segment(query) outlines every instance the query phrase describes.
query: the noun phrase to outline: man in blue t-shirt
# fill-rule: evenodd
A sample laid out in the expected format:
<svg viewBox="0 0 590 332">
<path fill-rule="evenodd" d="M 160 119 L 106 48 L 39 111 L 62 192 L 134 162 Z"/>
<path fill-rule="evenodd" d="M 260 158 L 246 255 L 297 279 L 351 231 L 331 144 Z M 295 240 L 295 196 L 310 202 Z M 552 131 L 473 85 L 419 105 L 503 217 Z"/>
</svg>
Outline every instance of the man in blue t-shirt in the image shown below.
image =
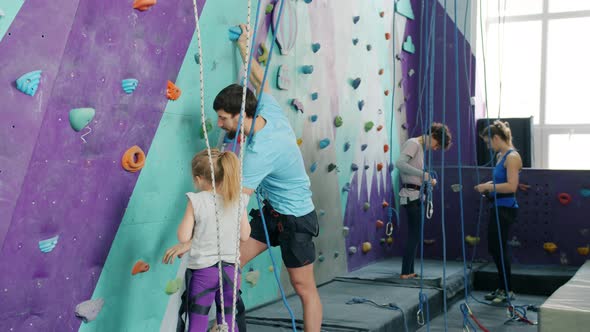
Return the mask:
<svg viewBox="0 0 590 332">
<path fill-rule="evenodd" d="M 250 211 L 252 232 L 249 240 L 241 243 L 241 265 L 245 266 L 249 261 L 267 249 L 267 245 L 262 223 L 261 213 L 263 212 L 268 229 L 271 246 L 280 246 L 283 260 L 289 274 L 291 282 L 302 303 L 304 315 L 304 328 L 306 332 L 320 331 L 322 318 L 322 307 L 314 279 L 313 264 L 315 257 L 315 248 L 312 238 L 317 236 L 319 229 L 317 217 L 311 197 L 310 183 L 293 129 L 275 98 L 269 94 L 268 82 L 261 88 L 264 73 L 261 66 L 254 60 L 252 60 L 250 81 L 258 93 L 262 88 L 262 95 L 258 102 L 259 112 L 255 122 L 252 140 L 244 147 L 243 176 L 244 192 L 250 195 L 256 190 L 265 197 L 265 203 L 262 211 L 254 210 Z M 232 84 L 221 91 L 216 97 L 213 105 L 218 117 L 217 125 L 228 133 L 228 138 L 234 138 L 238 131 L 238 123 L 242 100 L 243 86 L 236 84 Z M 246 137 L 250 133 L 258 101 L 252 91 L 247 90 L 244 129 Z M 243 60 L 246 60 L 246 26 L 241 25 L 243 33 L 237 43 Z"/>
</svg>

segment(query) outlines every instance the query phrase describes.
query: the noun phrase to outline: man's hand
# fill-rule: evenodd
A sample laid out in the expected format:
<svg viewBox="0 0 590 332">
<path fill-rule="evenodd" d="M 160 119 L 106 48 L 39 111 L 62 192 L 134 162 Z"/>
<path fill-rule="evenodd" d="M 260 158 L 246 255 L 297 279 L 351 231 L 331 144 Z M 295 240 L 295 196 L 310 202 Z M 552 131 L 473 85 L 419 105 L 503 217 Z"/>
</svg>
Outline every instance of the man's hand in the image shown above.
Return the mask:
<svg viewBox="0 0 590 332">
<path fill-rule="evenodd" d="M 176 257 L 181 258 L 185 253 L 189 251 L 191 246 L 191 242 L 189 241 L 187 242 L 179 243 L 172 247 L 167 250 L 166 251 L 162 261 L 165 264 L 171 264 L 174 262 L 174 258 Z"/>
</svg>

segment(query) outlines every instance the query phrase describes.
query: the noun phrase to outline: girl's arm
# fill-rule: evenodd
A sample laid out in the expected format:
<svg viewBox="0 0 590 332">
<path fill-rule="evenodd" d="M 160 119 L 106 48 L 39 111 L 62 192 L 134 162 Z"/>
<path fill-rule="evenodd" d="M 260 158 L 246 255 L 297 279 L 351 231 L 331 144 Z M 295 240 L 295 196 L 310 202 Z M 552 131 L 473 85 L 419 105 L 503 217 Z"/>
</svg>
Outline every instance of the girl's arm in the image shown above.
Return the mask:
<svg viewBox="0 0 590 332">
<path fill-rule="evenodd" d="M 240 229 L 240 240 L 242 241 L 246 241 L 250 238 L 251 228 L 250 224 L 249 223 L 247 215 L 246 210 L 244 210 L 242 215 Z"/>
<path fill-rule="evenodd" d="M 187 203 L 185 214 L 178 228 L 177 234 L 179 242 L 187 242 L 191 240 L 193 235 L 193 231 L 195 222 L 194 217 L 194 211 L 190 199 Z"/>
</svg>

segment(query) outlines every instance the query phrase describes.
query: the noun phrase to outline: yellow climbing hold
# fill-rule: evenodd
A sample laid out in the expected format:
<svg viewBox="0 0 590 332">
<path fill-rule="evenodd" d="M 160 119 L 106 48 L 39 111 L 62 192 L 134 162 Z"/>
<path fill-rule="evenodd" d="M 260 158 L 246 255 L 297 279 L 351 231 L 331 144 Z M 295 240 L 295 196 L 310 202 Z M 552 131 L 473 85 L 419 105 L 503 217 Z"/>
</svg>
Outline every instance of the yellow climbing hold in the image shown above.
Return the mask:
<svg viewBox="0 0 590 332">
<path fill-rule="evenodd" d="M 393 244 L 394 240 L 393 241 L 393 237 L 389 236 L 386 241 L 388 245 L 389 245 Z"/>
<path fill-rule="evenodd" d="M 555 252 L 558 248 L 556 244 L 552 242 L 545 242 L 543 246 L 543 249 L 547 252 L 551 254 Z"/>
<path fill-rule="evenodd" d="M 582 255 L 583 256 L 588 256 L 588 255 L 590 252 L 590 245 L 589 245 L 585 247 L 578 247 L 577 250 L 578 254 Z"/>
<path fill-rule="evenodd" d="M 364 242 L 362 246 L 362 250 L 365 254 L 370 251 L 372 247 L 370 242 Z"/>
<path fill-rule="evenodd" d="M 247 273 L 246 274 L 246 281 L 252 285 L 252 287 L 256 286 L 260 276 L 260 272 L 256 270 L 257 271 L 250 271 Z"/>
<path fill-rule="evenodd" d="M 302 142 L 303 144 L 303 139 L 302 138 L 298 138 L 297 141 L 297 145 L 300 146 L 301 146 Z"/>
<path fill-rule="evenodd" d="M 467 235 L 465 238 L 466 243 L 467 243 L 472 246 L 478 245 L 480 241 L 480 237 L 470 236 L 472 235 Z"/>
<path fill-rule="evenodd" d="M 268 268 L 269 272 L 274 272 L 274 268 L 271 264 Z"/>
<path fill-rule="evenodd" d="M 260 50 L 259 54 L 258 59 L 259 64 L 262 65 L 266 66 L 268 59 L 269 53 L 264 43 L 261 43 L 259 48 Z"/>
</svg>

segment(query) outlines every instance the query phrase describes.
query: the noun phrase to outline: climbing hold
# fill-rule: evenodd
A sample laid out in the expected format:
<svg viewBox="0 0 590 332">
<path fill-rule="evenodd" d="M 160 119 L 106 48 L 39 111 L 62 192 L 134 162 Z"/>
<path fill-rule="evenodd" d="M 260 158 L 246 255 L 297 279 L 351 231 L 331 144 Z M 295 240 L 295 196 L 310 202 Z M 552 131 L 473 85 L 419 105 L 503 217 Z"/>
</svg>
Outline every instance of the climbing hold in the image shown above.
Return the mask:
<svg viewBox="0 0 590 332">
<path fill-rule="evenodd" d="M 339 253 L 340 252 L 336 251 L 334 253 L 334 258 L 335 258 L 339 257 Z"/>
<path fill-rule="evenodd" d="M 312 74 L 314 70 L 314 69 L 313 65 L 306 65 L 302 66 L 302 73 L 305 74 Z"/>
<path fill-rule="evenodd" d="M 403 16 L 404 16 L 409 19 L 414 19 L 414 15 L 410 1 L 411 0 L 400 0 L 395 3 L 395 8 L 396 12 Z"/>
<path fill-rule="evenodd" d="M 258 53 L 259 55 L 257 59 L 260 65 L 265 66 L 266 66 L 268 59 L 269 53 L 264 43 L 261 43 L 259 46 Z"/>
<path fill-rule="evenodd" d="M 369 252 L 370 251 L 372 247 L 370 242 L 364 242 L 362 246 L 362 250 L 365 254 Z"/>
<path fill-rule="evenodd" d="M 37 71 L 32 71 L 23 75 L 16 80 L 16 86 L 19 91 L 30 96 L 34 96 L 37 90 L 40 83 L 41 76 L 42 70 L 35 70 Z"/>
<path fill-rule="evenodd" d="M 138 85 L 138 81 L 137 79 L 129 78 L 127 79 L 123 79 L 122 82 L 122 88 L 126 94 L 130 94 L 134 92 Z"/>
<path fill-rule="evenodd" d="M 273 14 L 271 27 L 276 37 L 276 41 L 282 55 L 287 55 L 290 50 L 295 46 L 296 42 L 298 29 L 297 18 L 297 11 L 293 6 L 292 1 L 288 1 L 280 0 L 284 3 L 280 4 L 277 0 Z M 279 18 L 280 10 L 280 6 L 284 6 L 283 11 L 280 17 L 280 23 L 277 28 L 277 22 Z"/>
<path fill-rule="evenodd" d="M 385 96 L 388 96 L 389 94 L 389 90 L 385 90 L 384 93 Z"/>
<path fill-rule="evenodd" d="M 260 272 L 257 270 L 255 271 L 250 271 L 246 273 L 246 275 L 245 280 L 249 283 L 250 283 L 252 287 L 256 286 L 260 276 Z"/>
<path fill-rule="evenodd" d="M 318 211 L 318 215 L 320 216 L 324 216 L 326 214 L 325 210 L 321 209 L 319 210 Z"/>
<path fill-rule="evenodd" d="M 369 202 L 365 202 L 363 206 L 363 210 L 366 211 L 368 211 L 370 208 L 370 204 Z"/>
<path fill-rule="evenodd" d="M 381 131 L 383 129 L 383 125 L 378 125 L 376 128 L 377 131 Z"/>
<path fill-rule="evenodd" d="M 369 165 L 364 165 L 364 169 L 367 170 L 370 168 Z"/>
<path fill-rule="evenodd" d="M 320 150 L 321 149 L 323 149 L 329 146 L 331 142 L 329 138 L 324 138 L 326 139 L 322 139 L 319 143 Z"/>
<path fill-rule="evenodd" d="M 326 259 L 325 258 L 322 253 L 319 253 L 318 257 L 318 261 L 321 262 L 322 262 Z"/>
<path fill-rule="evenodd" d="M 233 26 L 228 29 L 228 37 L 230 40 L 231 41 L 237 41 L 243 32 L 240 26 Z"/>
<path fill-rule="evenodd" d="M 351 188 L 350 187 L 350 183 L 347 183 L 343 186 L 342 191 L 345 192 L 349 192 Z"/>
<path fill-rule="evenodd" d="M 274 9 L 274 5 L 271 3 L 272 4 L 268 4 L 265 9 L 265 14 L 269 14 L 272 13 L 273 9 Z"/>
<path fill-rule="evenodd" d="M 0 8 L 0 18 L 4 17 L 5 15 L 4 11 Z"/>
<path fill-rule="evenodd" d="M 590 189 L 584 188 L 580 190 L 580 195 L 583 197 L 590 197 Z"/>
<path fill-rule="evenodd" d="M 344 145 L 344 152 L 348 151 L 350 149 L 351 145 L 349 142 L 346 142 Z"/>
<path fill-rule="evenodd" d="M 181 278 L 176 278 L 176 279 L 168 281 L 165 288 L 165 293 L 169 295 L 171 295 L 175 293 L 182 287 L 183 283 L 183 279 Z"/>
<path fill-rule="evenodd" d="M 590 246 L 585 246 L 587 247 L 578 247 L 577 250 L 578 254 L 584 256 L 588 256 L 588 255 L 590 252 Z"/>
<path fill-rule="evenodd" d="M 131 273 L 133 275 L 135 275 L 139 273 L 143 273 L 149 271 L 150 267 L 149 264 L 141 260 L 138 260 L 133 267 Z"/>
<path fill-rule="evenodd" d="M 194 54 L 194 59 L 196 63 L 196 64 L 200 65 L 200 55 L 197 53 Z"/>
<path fill-rule="evenodd" d="M 345 226 L 344 226 L 342 230 L 342 233 L 344 237 L 348 236 L 350 230 L 349 227 Z"/>
<path fill-rule="evenodd" d="M 480 241 L 480 237 L 470 236 L 472 235 L 467 235 L 465 238 L 465 242 L 470 245 L 473 246 L 478 245 Z"/>
<path fill-rule="evenodd" d="M 408 124 L 406 123 L 404 123 L 401 125 L 402 129 L 407 130 L 408 126 Z"/>
<path fill-rule="evenodd" d="M 335 127 L 339 127 L 343 125 L 343 120 L 341 116 L 336 116 L 334 120 L 334 123 Z"/>
<path fill-rule="evenodd" d="M 296 140 L 298 146 L 301 146 L 302 142 L 303 144 L 303 139 L 302 138 L 298 138 L 297 141 Z"/>
<path fill-rule="evenodd" d="M 360 21 L 360 16 L 353 16 L 353 22 L 354 24 L 358 23 L 359 19 Z"/>
<path fill-rule="evenodd" d="M 357 78 L 353 80 L 351 84 L 354 89 L 356 89 L 360 86 L 361 80 L 361 78 Z"/>
<path fill-rule="evenodd" d="M 383 167 L 383 163 L 378 163 L 377 166 L 377 170 L 380 171 L 381 171 Z"/>
<path fill-rule="evenodd" d="M 208 119 L 205 121 L 205 125 L 207 132 L 209 132 L 211 131 L 213 127 L 210 119 Z M 204 132 L 202 125 L 200 128 L 200 138 L 203 139 L 205 138 L 205 130 Z"/>
<path fill-rule="evenodd" d="M 357 248 L 354 246 L 352 246 L 348 248 L 348 252 L 351 256 L 352 255 L 357 253 Z"/>
<path fill-rule="evenodd" d="M 384 69 L 379 69 L 378 73 L 379 75 L 383 75 L 384 71 Z"/>
<path fill-rule="evenodd" d="M 318 118 L 318 116 L 316 115 L 311 115 L 309 118 L 311 122 L 316 122 Z"/>
<path fill-rule="evenodd" d="M 313 43 L 312 45 L 312 49 L 313 53 L 317 53 L 319 51 L 321 47 L 320 43 Z"/>
<path fill-rule="evenodd" d="M 393 244 L 394 240 L 393 241 L 393 237 L 389 236 L 387 239 L 387 244 L 389 245 Z"/>
<path fill-rule="evenodd" d="M 133 6 L 133 8 L 138 10 L 141 11 L 145 11 L 147 10 L 156 4 L 157 1 L 155 0 L 135 0 Z"/>
<path fill-rule="evenodd" d="M 168 80 L 167 85 L 166 95 L 169 100 L 176 100 L 180 97 L 181 93 L 181 91 L 173 82 L 169 81 Z"/>
<path fill-rule="evenodd" d="M 332 163 L 330 163 L 327 168 L 328 172 L 332 172 L 333 170 L 337 170 L 338 173 L 338 169 L 336 164 Z"/>
<path fill-rule="evenodd" d="M 376 223 L 376 228 L 383 228 L 384 226 L 384 222 L 381 220 L 377 220 Z"/>
<path fill-rule="evenodd" d="M 452 184 L 451 187 L 452 191 L 455 192 L 460 192 L 462 189 L 462 185 L 460 184 Z"/>
<path fill-rule="evenodd" d="M 372 46 L 369 44 L 367 44 L 366 47 L 367 51 L 371 51 L 372 50 Z"/>
<path fill-rule="evenodd" d="M 364 128 L 365 132 L 367 132 L 371 130 L 375 124 L 371 121 L 365 123 Z"/>
<path fill-rule="evenodd" d="M 383 11 L 382 11 L 379 13 L 380 17 L 384 17 L 385 12 Z"/>
<path fill-rule="evenodd" d="M 431 245 L 435 243 L 437 241 L 434 239 L 426 239 L 423 241 L 425 245 Z"/>
<path fill-rule="evenodd" d="M 302 103 L 297 99 L 292 99 L 291 104 L 293 106 L 294 106 L 296 110 L 301 112 L 302 114 L 304 111 L 304 107 Z"/>
<path fill-rule="evenodd" d="M 102 308 L 104 304 L 104 300 L 101 298 L 95 299 L 85 301 L 78 304 L 75 308 L 75 316 L 81 319 L 85 323 L 91 322 L 96 319 Z"/>
<path fill-rule="evenodd" d="M 389 172 L 393 172 L 394 168 L 394 164 L 392 163 L 390 163 L 388 167 Z"/>
<path fill-rule="evenodd" d="M 391 36 L 390 33 L 385 33 L 385 39 L 388 40 L 392 37 Z"/>
<path fill-rule="evenodd" d="M 313 100 L 317 100 L 318 98 L 319 97 L 317 92 L 315 92 L 311 94 L 311 99 Z"/>
<path fill-rule="evenodd" d="M 385 238 L 381 238 L 380 240 L 380 244 L 383 245 L 386 243 L 386 239 Z"/>
<path fill-rule="evenodd" d="M 69 115 L 69 119 L 71 127 L 77 132 L 78 132 L 88 125 L 92 120 L 95 114 L 95 110 L 92 108 L 78 108 L 70 110 Z"/>
<path fill-rule="evenodd" d="M 384 200 L 382 203 L 382 207 L 385 208 L 389 207 L 389 203 L 388 202 Z"/>
<path fill-rule="evenodd" d="M 386 153 L 389 151 L 389 145 L 387 144 L 385 144 L 383 148 L 385 154 Z"/>
<path fill-rule="evenodd" d="M 405 42 L 403 43 L 402 48 L 405 51 L 409 53 L 414 54 L 415 52 L 415 46 L 412 41 L 412 37 L 409 35 L 408 35 Z"/>
<path fill-rule="evenodd" d="M 364 100 L 360 100 L 358 103 L 359 112 L 360 110 L 361 112 L 365 104 Z"/>
<path fill-rule="evenodd" d="M 359 41 L 359 39 L 357 38 L 355 38 L 352 40 L 353 44 L 353 45 L 357 45 Z"/>
<path fill-rule="evenodd" d="M 310 171 L 311 173 L 315 172 L 316 168 L 317 170 L 318 165 L 317 161 L 316 163 L 315 161 L 310 167 Z"/>
<path fill-rule="evenodd" d="M 146 157 L 145 154 L 139 146 L 135 145 L 127 150 L 122 157 L 121 164 L 122 162 L 122 167 L 126 170 L 130 172 L 136 172 L 142 169 L 144 165 Z"/>
<path fill-rule="evenodd" d="M 59 237 L 59 235 L 54 236 L 54 237 L 40 241 L 38 243 L 39 248 L 41 252 L 45 253 L 49 253 L 50 252 L 54 249 L 57 244 Z"/>
<path fill-rule="evenodd" d="M 274 266 L 270 265 L 268 268 L 269 273 L 270 272 L 274 272 Z"/>
<path fill-rule="evenodd" d="M 286 90 L 290 89 L 291 85 L 291 81 L 290 76 L 289 69 L 287 65 L 279 65 L 278 69 L 277 78 L 277 87 L 282 90 Z"/>
<path fill-rule="evenodd" d="M 543 245 L 543 249 L 547 252 L 551 254 L 555 252 L 558 248 L 556 244 L 552 242 L 545 242 Z"/>
<path fill-rule="evenodd" d="M 568 205 L 571 201 L 571 197 L 569 194 L 565 193 L 561 193 L 558 195 L 558 199 L 561 204 L 565 206 L 566 205 Z"/>
<path fill-rule="evenodd" d="M 308 4 L 312 2 L 312 0 L 304 0 L 304 2 Z"/>
<path fill-rule="evenodd" d="M 508 241 L 508 245 L 512 247 L 517 248 L 521 246 L 521 244 L 518 240 L 516 236 L 513 236 L 512 240 Z"/>
<path fill-rule="evenodd" d="M 361 147 L 361 151 L 363 151 L 369 146 L 366 144 L 362 144 Z"/>
<path fill-rule="evenodd" d="M 357 171 L 358 169 L 358 165 L 354 163 L 352 163 L 351 166 L 351 170 L 353 171 Z"/>
<path fill-rule="evenodd" d="M 563 251 L 560 255 L 560 263 L 563 265 L 568 265 L 568 261 L 567 254 L 564 252 Z"/>
</svg>

